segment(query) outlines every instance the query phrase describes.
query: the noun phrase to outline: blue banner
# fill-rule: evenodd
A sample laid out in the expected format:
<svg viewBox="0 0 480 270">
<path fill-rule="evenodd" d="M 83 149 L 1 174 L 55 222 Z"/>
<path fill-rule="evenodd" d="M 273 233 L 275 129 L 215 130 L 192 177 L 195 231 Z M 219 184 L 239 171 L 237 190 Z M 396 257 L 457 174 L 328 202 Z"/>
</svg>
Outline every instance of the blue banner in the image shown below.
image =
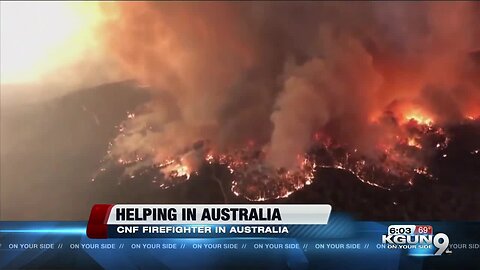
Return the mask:
<svg viewBox="0 0 480 270">
<path fill-rule="evenodd" d="M 86 222 L 0 222 L 0 269 L 193 269 L 413 269 L 479 269 L 480 263 L 480 222 L 373 222 L 355 221 L 347 215 L 333 214 L 327 225 L 288 225 L 289 234 L 227 234 L 222 237 L 215 233 L 202 236 L 191 234 L 165 234 L 163 238 L 152 238 L 155 234 L 148 234 L 143 238 L 134 238 L 140 235 L 129 234 L 128 238 L 91 239 L 86 236 Z M 425 235 L 424 239 L 433 238 L 440 233 L 448 235 L 448 246 L 441 255 L 433 254 L 440 249 L 433 243 L 397 244 L 405 234 L 394 234 L 395 228 L 402 228 L 406 224 L 420 226 L 427 225 L 434 229 Z M 410 242 L 415 239 L 413 231 Z M 390 227 L 392 235 L 388 232 Z"/>
</svg>

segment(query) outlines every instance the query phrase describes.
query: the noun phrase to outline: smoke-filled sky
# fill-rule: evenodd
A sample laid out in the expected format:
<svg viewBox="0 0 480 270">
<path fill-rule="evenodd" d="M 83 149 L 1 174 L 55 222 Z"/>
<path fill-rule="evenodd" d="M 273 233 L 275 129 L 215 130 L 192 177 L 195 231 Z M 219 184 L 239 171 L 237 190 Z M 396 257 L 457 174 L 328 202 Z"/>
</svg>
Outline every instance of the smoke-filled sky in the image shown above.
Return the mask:
<svg viewBox="0 0 480 270">
<path fill-rule="evenodd" d="M 234 3 L 211 2 L 207 3 L 165 2 L 116 2 L 102 3 L 95 7 L 98 17 L 92 27 L 94 45 L 86 45 L 87 50 L 64 59 L 80 59 L 85 63 L 81 70 L 102 70 L 97 79 L 94 72 L 80 72 L 77 79 L 100 81 L 110 79 L 106 74 L 136 79 L 151 90 L 151 101 L 139 108 L 135 117 L 124 123 L 128 131 L 114 142 L 112 153 L 117 156 L 143 155 L 159 162 L 201 139 L 209 139 L 213 148 L 220 150 L 240 146 L 252 141 L 266 150 L 268 161 L 275 166 L 292 167 L 297 156 L 307 151 L 313 132 L 323 129 L 338 140 L 366 150 L 379 133 L 368 124 L 388 109 L 400 117 L 416 115 L 438 122 L 446 122 L 480 114 L 480 4 L 476 2 L 403 2 L 383 3 L 379 2 L 273 3 L 240 2 Z M 2 60 L 2 78 L 9 71 Z M 2 27 L 2 40 L 10 38 L 6 33 Z M 77 72 L 75 64 L 67 68 Z M 65 68 L 56 64 L 52 70 Z M 9 52 L 2 49 L 2 58 Z M 57 59 L 54 53 L 49 59 Z"/>
<path fill-rule="evenodd" d="M 20 94 L 22 99 L 30 101 L 40 101 L 70 92 L 75 89 L 95 86 L 102 83 L 120 80 L 125 75 L 115 65 L 115 60 L 103 50 L 103 46 L 99 29 L 106 17 L 101 11 L 98 3 L 86 2 L 51 2 L 32 1 L 28 2 L 16 1 L 9 2 L 1 1 L 0 6 L 0 76 L 2 88 L 2 96 L 7 95 L 18 99 Z"/>
</svg>

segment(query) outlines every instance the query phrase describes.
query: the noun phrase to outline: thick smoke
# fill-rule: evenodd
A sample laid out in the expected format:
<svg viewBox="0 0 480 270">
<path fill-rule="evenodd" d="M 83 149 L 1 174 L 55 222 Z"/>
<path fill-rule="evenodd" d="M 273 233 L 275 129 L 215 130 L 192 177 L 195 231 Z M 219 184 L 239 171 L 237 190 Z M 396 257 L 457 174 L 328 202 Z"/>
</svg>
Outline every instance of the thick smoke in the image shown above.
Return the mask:
<svg viewBox="0 0 480 270">
<path fill-rule="evenodd" d="M 153 161 L 159 162 L 199 140 L 209 140 L 212 148 L 220 151 L 241 146 L 252 141 L 266 151 L 268 161 L 275 166 L 292 167 L 298 155 L 306 151 L 314 132 L 322 129 L 338 140 L 358 147 L 366 152 L 380 131 L 370 128 L 368 123 L 389 109 L 408 108 L 393 112 L 400 115 L 410 108 L 421 111 L 436 121 L 445 122 L 480 113 L 480 99 L 479 64 L 475 57 L 480 49 L 480 3 L 298 3 L 189 3 L 119 2 L 104 4 L 103 11 L 110 16 L 104 28 L 105 44 L 122 66 L 139 81 L 149 86 L 153 99 L 125 123 L 126 132 L 113 143 L 112 154 L 120 157 L 136 155 L 153 157 Z"/>
</svg>

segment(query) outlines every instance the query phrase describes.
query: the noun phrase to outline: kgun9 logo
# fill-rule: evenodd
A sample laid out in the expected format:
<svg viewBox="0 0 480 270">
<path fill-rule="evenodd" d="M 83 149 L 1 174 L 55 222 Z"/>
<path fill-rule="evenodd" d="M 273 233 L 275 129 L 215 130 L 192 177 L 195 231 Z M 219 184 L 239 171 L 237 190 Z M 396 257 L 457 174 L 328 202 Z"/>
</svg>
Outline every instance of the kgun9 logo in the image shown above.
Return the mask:
<svg viewBox="0 0 480 270">
<path fill-rule="evenodd" d="M 412 234 L 394 234 L 382 235 L 382 243 L 387 244 L 389 249 L 408 249 L 412 251 L 416 250 L 410 254 L 414 255 L 432 255 L 427 253 L 421 251 L 428 251 L 432 250 L 434 246 L 437 250 L 433 255 L 438 256 L 443 254 L 447 250 L 449 243 L 449 238 L 446 234 L 442 233 L 438 233 L 434 235 L 430 234 L 426 235 Z"/>
</svg>

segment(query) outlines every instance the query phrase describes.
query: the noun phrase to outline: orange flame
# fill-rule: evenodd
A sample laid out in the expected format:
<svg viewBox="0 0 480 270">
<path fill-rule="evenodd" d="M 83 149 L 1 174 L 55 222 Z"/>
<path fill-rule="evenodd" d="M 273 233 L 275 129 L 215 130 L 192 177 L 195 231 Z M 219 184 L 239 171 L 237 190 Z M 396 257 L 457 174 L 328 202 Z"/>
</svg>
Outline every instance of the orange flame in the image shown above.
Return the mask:
<svg viewBox="0 0 480 270">
<path fill-rule="evenodd" d="M 404 115 L 404 119 L 408 121 L 414 121 L 418 123 L 419 124 L 431 126 L 434 122 L 433 119 L 426 114 L 421 112 L 417 110 L 418 111 L 413 111 L 408 113 Z"/>
</svg>

